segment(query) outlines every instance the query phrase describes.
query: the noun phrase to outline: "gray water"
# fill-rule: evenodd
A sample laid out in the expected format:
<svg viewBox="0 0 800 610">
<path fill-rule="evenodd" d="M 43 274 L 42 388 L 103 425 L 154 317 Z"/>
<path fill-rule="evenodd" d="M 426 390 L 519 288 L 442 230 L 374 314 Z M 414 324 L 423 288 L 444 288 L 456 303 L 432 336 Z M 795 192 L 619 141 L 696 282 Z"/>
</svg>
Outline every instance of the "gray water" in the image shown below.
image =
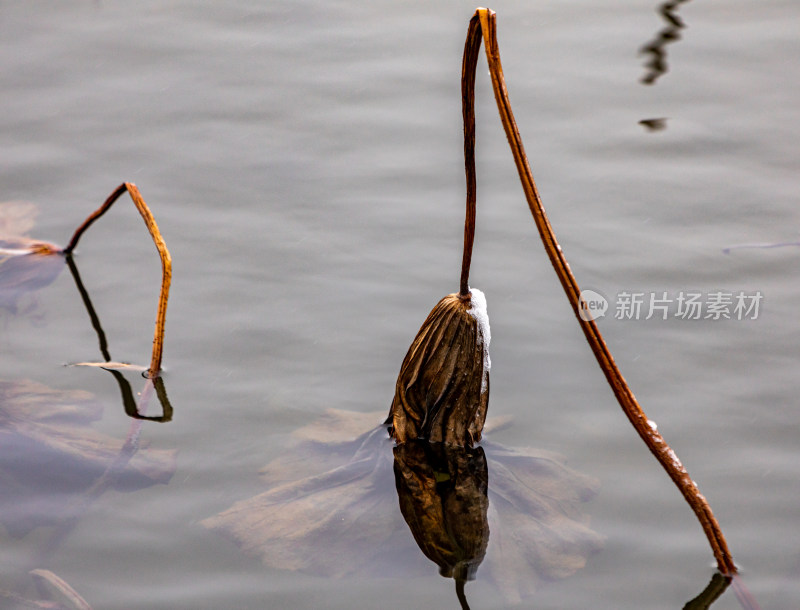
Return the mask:
<svg viewBox="0 0 800 610">
<path fill-rule="evenodd" d="M 87 2 L 0 2 L 0 201 L 29 200 L 41 211 L 32 236 L 64 245 L 78 223 L 122 181 L 136 182 L 158 221 L 175 263 L 167 324 L 164 380 L 175 415 L 171 423 L 144 422 L 141 436 L 155 448 L 179 452 L 171 482 L 125 493 L 109 490 L 90 505 L 64 541 L 38 565 L 31 565 L 47 537 L 38 529 L 19 539 L 2 534 L 0 587 L 27 594 L 25 570 L 39 566 L 56 572 L 97 609 L 457 607 L 451 584 L 431 567 L 429 577 L 327 579 L 265 567 L 198 522 L 264 490 L 257 470 L 284 452 L 291 433 L 330 407 L 365 412 L 388 409 L 400 363 L 416 330 L 439 298 L 458 289 L 464 197 L 459 78 L 464 36 L 474 5 L 463 2 Z M 654 1 L 497 2 L 498 36 L 511 100 L 546 209 L 578 282 L 605 295 L 612 304 L 600 327 L 627 381 L 713 506 L 748 587 L 764 608 L 800 608 L 800 505 L 796 357 L 800 326 L 796 310 L 800 247 L 723 249 L 734 245 L 797 242 L 800 156 L 800 11 L 795 3 L 776 0 L 683 3 L 674 11 L 686 25 L 665 49 L 668 71 L 646 85 L 648 56 L 637 53 L 667 26 Z M 492 415 L 512 416 L 515 424 L 491 437 L 496 442 L 559 452 L 577 470 L 600 480 L 600 494 L 585 507 L 606 546 L 572 577 L 541 586 L 527 608 L 679 608 L 703 589 L 713 573 L 713 557 L 691 511 L 625 420 L 587 345 L 545 256 L 524 201 L 481 59 L 477 85 L 478 224 L 471 282 L 487 294 L 492 328 Z M 88 390 L 104 407 L 97 431 L 123 440 L 130 427 L 114 380 L 102 370 L 62 367 L 63 363 L 99 359 L 97 338 L 67 271 L 27 299 L 31 311 L 2 315 L 0 369 L 4 380 L 31 379 L 58 390 Z M 75 257 L 116 359 L 147 363 L 160 273 L 156 254 L 132 205 L 123 199 L 83 239 Z M 623 291 L 674 298 L 687 292 L 762 295 L 757 319 L 614 319 L 617 295 Z M 466 587 L 472 608 L 505 608 L 504 598 L 480 578 Z M 741 607 L 730 590 L 712 606 L 717 610 Z M 651 132 L 639 121 L 662 118 L 666 129 Z M 129 374 L 135 392 L 143 381 Z"/>
</svg>

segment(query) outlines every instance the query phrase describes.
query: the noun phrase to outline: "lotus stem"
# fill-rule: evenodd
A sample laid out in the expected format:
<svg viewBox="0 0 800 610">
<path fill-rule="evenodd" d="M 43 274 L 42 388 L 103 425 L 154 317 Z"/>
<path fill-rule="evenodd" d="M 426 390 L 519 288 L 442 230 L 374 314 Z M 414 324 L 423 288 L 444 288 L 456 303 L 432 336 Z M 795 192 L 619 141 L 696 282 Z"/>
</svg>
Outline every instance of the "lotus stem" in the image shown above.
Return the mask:
<svg viewBox="0 0 800 610">
<path fill-rule="evenodd" d="M 462 578 L 456 578 L 455 582 L 456 594 L 462 610 L 471 610 L 469 605 L 465 593 L 465 580 Z"/>
<path fill-rule="evenodd" d="M 639 435 L 679 489 L 697 517 L 708 539 L 720 573 L 728 577 L 736 574 L 737 570 L 720 527 L 708 503 L 675 454 L 647 418 L 616 364 L 594 320 L 584 321 L 579 314 L 579 300 L 580 290 L 545 213 L 512 112 L 505 84 L 496 37 L 496 14 L 489 9 L 479 8 L 471 19 L 468 30 L 464 58 L 463 78 L 474 81 L 480 38 L 476 32 L 482 35 L 494 93 L 502 123 L 506 133 L 529 207 L 546 251 L 560 281 L 575 315 L 604 374 L 625 414 Z M 462 85 L 462 91 L 471 92 L 472 86 Z M 465 104 L 465 116 L 472 104 Z M 465 142 L 468 129 L 465 121 Z"/>
<path fill-rule="evenodd" d="M 469 298 L 469 274 L 474 240 L 476 216 L 476 193 L 474 89 L 475 81 L 475 69 L 480 51 L 481 33 L 480 23 L 476 20 L 472 19 L 469 26 L 464 51 L 462 66 L 462 110 L 464 130 L 464 150 L 466 185 L 466 211 L 464 235 L 464 243 L 459 298 L 464 299 Z"/>
<path fill-rule="evenodd" d="M 128 192 L 136 207 L 142 217 L 159 253 L 162 266 L 162 281 L 159 298 L 150 366 L 148 370 L 148 376 L 154 380 L 160 374 L 162 359 L 165 320 L 172 274 L 171 257 L 153 216 L 135 184 L 126 182 L 116 188 L 101 206 L 89 216 L 75 232 L 63 253 L 69 256 L 77 245 L 84 232 L 99 218 L 104 214 L 123 193 Z"/>
</svg>

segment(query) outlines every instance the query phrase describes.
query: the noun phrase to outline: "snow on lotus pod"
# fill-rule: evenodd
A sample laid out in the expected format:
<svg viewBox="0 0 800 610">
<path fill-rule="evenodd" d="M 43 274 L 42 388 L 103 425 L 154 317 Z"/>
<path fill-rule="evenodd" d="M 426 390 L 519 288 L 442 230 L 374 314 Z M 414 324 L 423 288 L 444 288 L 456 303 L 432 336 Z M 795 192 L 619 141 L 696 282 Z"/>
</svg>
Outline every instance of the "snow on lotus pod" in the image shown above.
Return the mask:
<svg viewBox="0 0 800 610">
<path fill-rule="evenodd" d="M 391 433 L 398 443 L 419 439 L 467 447 L 480 440 L 488 405 L 490 360 L 488 351 L 490 335 L 485 297 L 481 291 L 473 289 L 468 297 L 452 294 L 445 297 L 435 306 L 420 329 L 404 359 L 396 385 L 395 395 L 387 422 L 392 424 Z"/>
</svg>

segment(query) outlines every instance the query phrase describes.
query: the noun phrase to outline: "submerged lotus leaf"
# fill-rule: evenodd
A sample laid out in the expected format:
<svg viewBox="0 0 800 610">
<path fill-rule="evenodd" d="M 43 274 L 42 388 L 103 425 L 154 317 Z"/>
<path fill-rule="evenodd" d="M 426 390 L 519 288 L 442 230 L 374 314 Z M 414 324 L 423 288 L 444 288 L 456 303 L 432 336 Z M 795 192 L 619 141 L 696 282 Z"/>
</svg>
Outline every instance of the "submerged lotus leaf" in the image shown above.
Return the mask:
<svg viewBox="0 0 800 610">
<path fill-rule="evenodd" d="M 452 294 L 445 297 L 434 307 L 417 334 L 404 359 L 397 381 L 389 418 L 392 425 L 392 433 L 398 443 L 420 438 L 455 445 L 470 445 L 480 439 L 488 405 L 488 339 L 476 313 L 475 299 Z"/>
<path fill-rule="evenodd" d="M 264 485 L 271 488 L 287 482 L 296 482 L 306 477 L 313 476 L 350 462 L 362 444 L 360 437 L 377 426 L 383 417 L 382 412 L 362 413 L 338 409 L 330 408 L 310 423 L 292 433 L 292 446 L 281 455 L 260 469 L 259 474 Z M 386 447 L 387 456 L 391 453 L 391 442 Z"/>
<path fill-rule="evenodd" d="M 510 601 L 518 601 L 533 594 L 539 581 L 562 579 L 585 567 L 588 557 L 602 549 L 604 538 L 589 527 L 589 521 L 581 506 L 595 496 L 598 485 L 597 481 L 566 466 L 562 457 L 552 453 L 534 449 L 507 449 L 493 443 L 484 443 L 490 475 L 488 519 L 492 537 L 484 568 Z M 521 577 L 520 566 L 527 566 L 527 578 Z"/>
<path fill-rule="evenodd" d="M 218 531 L 238 544 L 246 553 L 260 557 L 264 564 L 279 569 L 298 570 L 309 574 L 336 577 L 365 572 L 378 575 L 386 570 L 387 560 L 397 547 L 402 521 L 396 509 L 396 497 L 393 489 L 391 443 L 384 426 L 378 426 L 350 442 L 357 447 L 346 462 L 321 473 L 278 484 L 253 498 L 238 502 L 221 514 L 203 521 L 204 526 Z M 282 460 L 279 465 L 265 470 L 268 480 L 278 479 L 293 460 Z M 334 464 L 339 461 L 334 451 Z"/>
<path fill-rule="evenodd" d="M 34 204 L 22 202 L 2 202 L 0 206 L 0 307 L 13 314 L 17 313 L 19 299 L 24 295 L 48 285 L 56 278 L 64 267 L 64 260 L 58 247 L 45 242 L 36 241 L 26 237 L 27 232 L 33 227 L 37 213 Z"/>
<path fill-rule="evenodd" d="M 541 451 L 507 449 L 488 441 L 476 449 L 410 441 L 393 447 L 385 425 L 375 426 L 376 416 L 329 410 L 323 417 L 294 434 L 300 441 L 261 471 L 266 490 L 201 523 L 227 537 L 249 555 L 259 557 L 266 566 L 328 577 L 369 574 L 395 577 L 421 574 L 427 564 L 417 547 L 448 576 L 467 579 L 477 574 L 477 580 L 495 583 L 508 600 L 519 600 L 531 594 L 538 582 L 566 577 L 584 566 L 589 555 L 601 548 L 602 538 L 590 529 L 581 505 L 595 495 L 596 481 L 567 467 L 559 456 Z"/>
<path fill-rule="evenodd" d="M 70 502 L 85 491 L 112 467 L 123 466 L 114 476 L 113 487 L 122 490 L 136 489 L 169 481 L 176 468 L 176 451 L 149 448 L 143 441 L 137 448 L 130 448 L 125 440 L 108 436 L 90 427 L 91 422 L 100 418 L 102 407 L 88 392 L 55 390 L 32 381 L 0 381 L 0 523 L 13 535 L 23 535 L 35 527 L 54 523 L 66 518 Z"/>
</svg>

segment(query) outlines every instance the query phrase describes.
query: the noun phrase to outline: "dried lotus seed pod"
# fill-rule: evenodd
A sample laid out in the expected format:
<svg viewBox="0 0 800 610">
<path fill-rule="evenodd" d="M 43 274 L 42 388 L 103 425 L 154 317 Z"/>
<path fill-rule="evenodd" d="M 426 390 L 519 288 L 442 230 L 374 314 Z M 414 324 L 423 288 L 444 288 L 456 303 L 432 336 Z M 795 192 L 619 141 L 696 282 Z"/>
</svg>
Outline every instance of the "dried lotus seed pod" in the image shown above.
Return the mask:
<svg viewBox="0 0 800 610">
<path fill-rule="evenodd" d="M 490 360 L 488 352 L 490 336 L 485 296 L 478 290 L 474 289 L 465 297 L 455 294 L 447 295 L 434 307 L 417 334 L 404 359 L 396 385 L 396 391 L 387 423 L 392 424 L 391 433 L 398 443 L 418 439 L 461 446 L 469 446 L 480 440 L 488 405 Z"/>
</svg>

